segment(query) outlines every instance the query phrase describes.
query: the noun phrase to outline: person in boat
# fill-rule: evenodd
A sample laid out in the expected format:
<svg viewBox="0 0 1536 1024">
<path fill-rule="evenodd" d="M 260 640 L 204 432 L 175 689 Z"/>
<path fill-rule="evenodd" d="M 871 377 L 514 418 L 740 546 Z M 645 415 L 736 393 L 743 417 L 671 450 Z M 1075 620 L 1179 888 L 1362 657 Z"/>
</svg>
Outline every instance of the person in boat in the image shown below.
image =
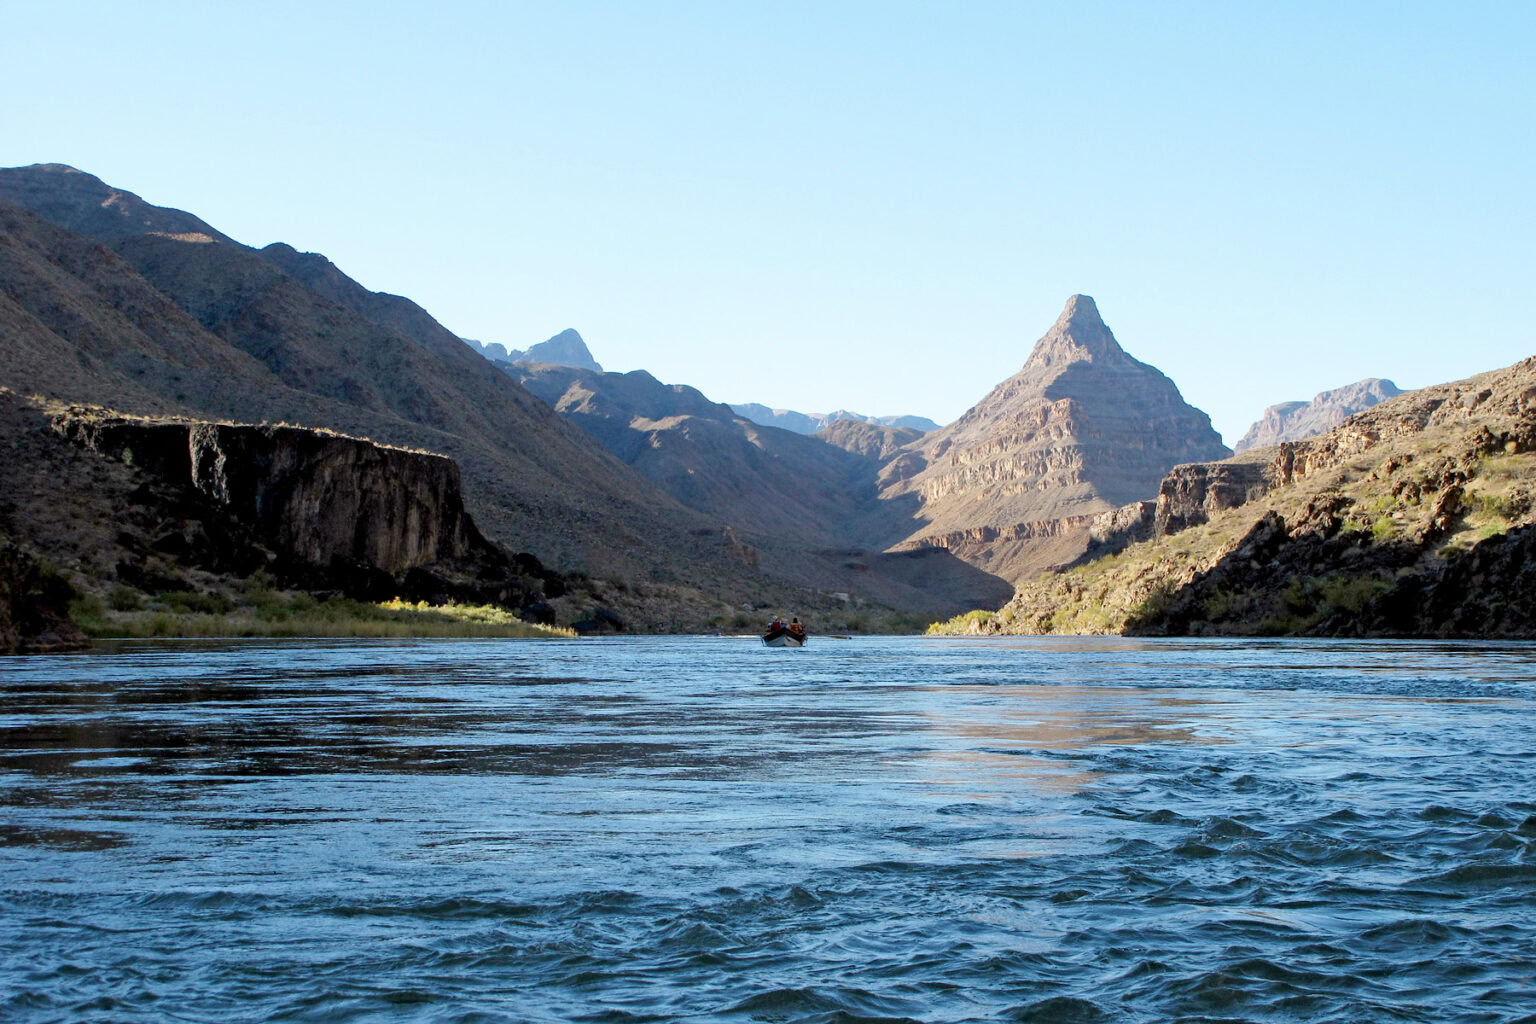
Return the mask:
<svg viewBox="0 0 1536 1024">
<path fill-rule="evenodd" d="M 797 617 L 792 617 L 791 621 L 786 628 L 791 635 L 798 639 L 803 640 L 805 636 L 805 627 L 800 622 Z"/>
</svg>

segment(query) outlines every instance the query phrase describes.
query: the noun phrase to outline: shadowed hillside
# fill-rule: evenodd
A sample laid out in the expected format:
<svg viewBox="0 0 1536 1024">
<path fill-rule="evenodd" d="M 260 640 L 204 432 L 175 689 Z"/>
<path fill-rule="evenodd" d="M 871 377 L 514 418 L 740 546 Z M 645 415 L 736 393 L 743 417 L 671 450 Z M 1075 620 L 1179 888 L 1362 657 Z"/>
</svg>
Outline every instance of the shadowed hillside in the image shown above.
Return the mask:
<svg viewBox="0 0 1536 1024">
<path fill-rule="evenodd" d="M 827 429 L 844 444 L 755 424 L 689 386 L 663 384 L 644 371 L 604 373 L 547 364 L 503 365 L 527 388 L 685 506 L 733 525 L 736 534 L 760 553 L 759 564 L 797 585 L 841 592 L 857 592 L 899 607 L 923 611 L 1002 602 L 1012 590 L 1006 583 L 935 549 L 931 554 L 884 552 L 903 533 L 915 502 L 882 500 L 878 493 L 879 472 L 900 441 L 919 437 L 916 431 L 842 420 Z"/>
</svg>

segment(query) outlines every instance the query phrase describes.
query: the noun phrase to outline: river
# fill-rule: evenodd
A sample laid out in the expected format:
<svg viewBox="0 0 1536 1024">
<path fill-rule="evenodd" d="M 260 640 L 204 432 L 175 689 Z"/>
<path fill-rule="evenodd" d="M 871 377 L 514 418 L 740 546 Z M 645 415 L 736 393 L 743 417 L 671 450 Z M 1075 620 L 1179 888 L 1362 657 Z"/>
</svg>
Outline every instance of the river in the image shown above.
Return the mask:
<svg viewBox="0 0 1536 1024">
<path fill-rule="evenodd" d="M 663 637 L 550 641 L 123 643 L 72 656 L 0 659 L 0 1021 L 793 1022 L 1536 1021 L 1536 644 L 1058 638 L 812 640 L 804 650 L 770 650 L 744 638 Z"/>
</svg>

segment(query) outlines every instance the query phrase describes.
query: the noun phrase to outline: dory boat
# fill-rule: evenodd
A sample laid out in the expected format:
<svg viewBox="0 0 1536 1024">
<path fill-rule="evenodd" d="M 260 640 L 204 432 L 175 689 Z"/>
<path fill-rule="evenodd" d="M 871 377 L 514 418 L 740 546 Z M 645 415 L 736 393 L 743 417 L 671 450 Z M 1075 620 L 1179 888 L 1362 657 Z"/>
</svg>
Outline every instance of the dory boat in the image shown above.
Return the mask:
<svg viewBox="0 0 1536 1024">
<path fill-rule="evenodd" d="M 795 626 L 781 626 L 777 628 L 771 627 L 762 637 L 763 644 L 772 647 L 791 647 L 795 648 L 804 647 L 806 636 L 803 626 Z"/>
</svg>

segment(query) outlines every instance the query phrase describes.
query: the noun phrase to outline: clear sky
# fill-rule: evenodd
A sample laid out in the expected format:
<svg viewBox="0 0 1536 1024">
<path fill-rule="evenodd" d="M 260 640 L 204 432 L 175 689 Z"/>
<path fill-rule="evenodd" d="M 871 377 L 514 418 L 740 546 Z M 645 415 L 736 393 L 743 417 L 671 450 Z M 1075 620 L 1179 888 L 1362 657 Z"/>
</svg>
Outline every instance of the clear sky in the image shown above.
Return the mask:
<svg viewBox="0 0 1536 1024">
<path fill-rule="evenodd" d="M 1019 366 L 1072 292 L 1090 293 L 1126 350 L 1166 372 L 1232 443 L 1265 406 L 1376 375 L 1410 388 L 1457 378 L 1536 354 L 1536 3 L 676 3 L 131 3 L 7 3 L 0 32 L 0 165 L 67 162 L 158 204 L 188 209 L 241 241 L 323 252 L 367 287 L 410 295 L 456 333 L 520 348 L 575 326 L 608 369 L 642 368 L 725 401 L 953 419 Z"/>
</svg>

